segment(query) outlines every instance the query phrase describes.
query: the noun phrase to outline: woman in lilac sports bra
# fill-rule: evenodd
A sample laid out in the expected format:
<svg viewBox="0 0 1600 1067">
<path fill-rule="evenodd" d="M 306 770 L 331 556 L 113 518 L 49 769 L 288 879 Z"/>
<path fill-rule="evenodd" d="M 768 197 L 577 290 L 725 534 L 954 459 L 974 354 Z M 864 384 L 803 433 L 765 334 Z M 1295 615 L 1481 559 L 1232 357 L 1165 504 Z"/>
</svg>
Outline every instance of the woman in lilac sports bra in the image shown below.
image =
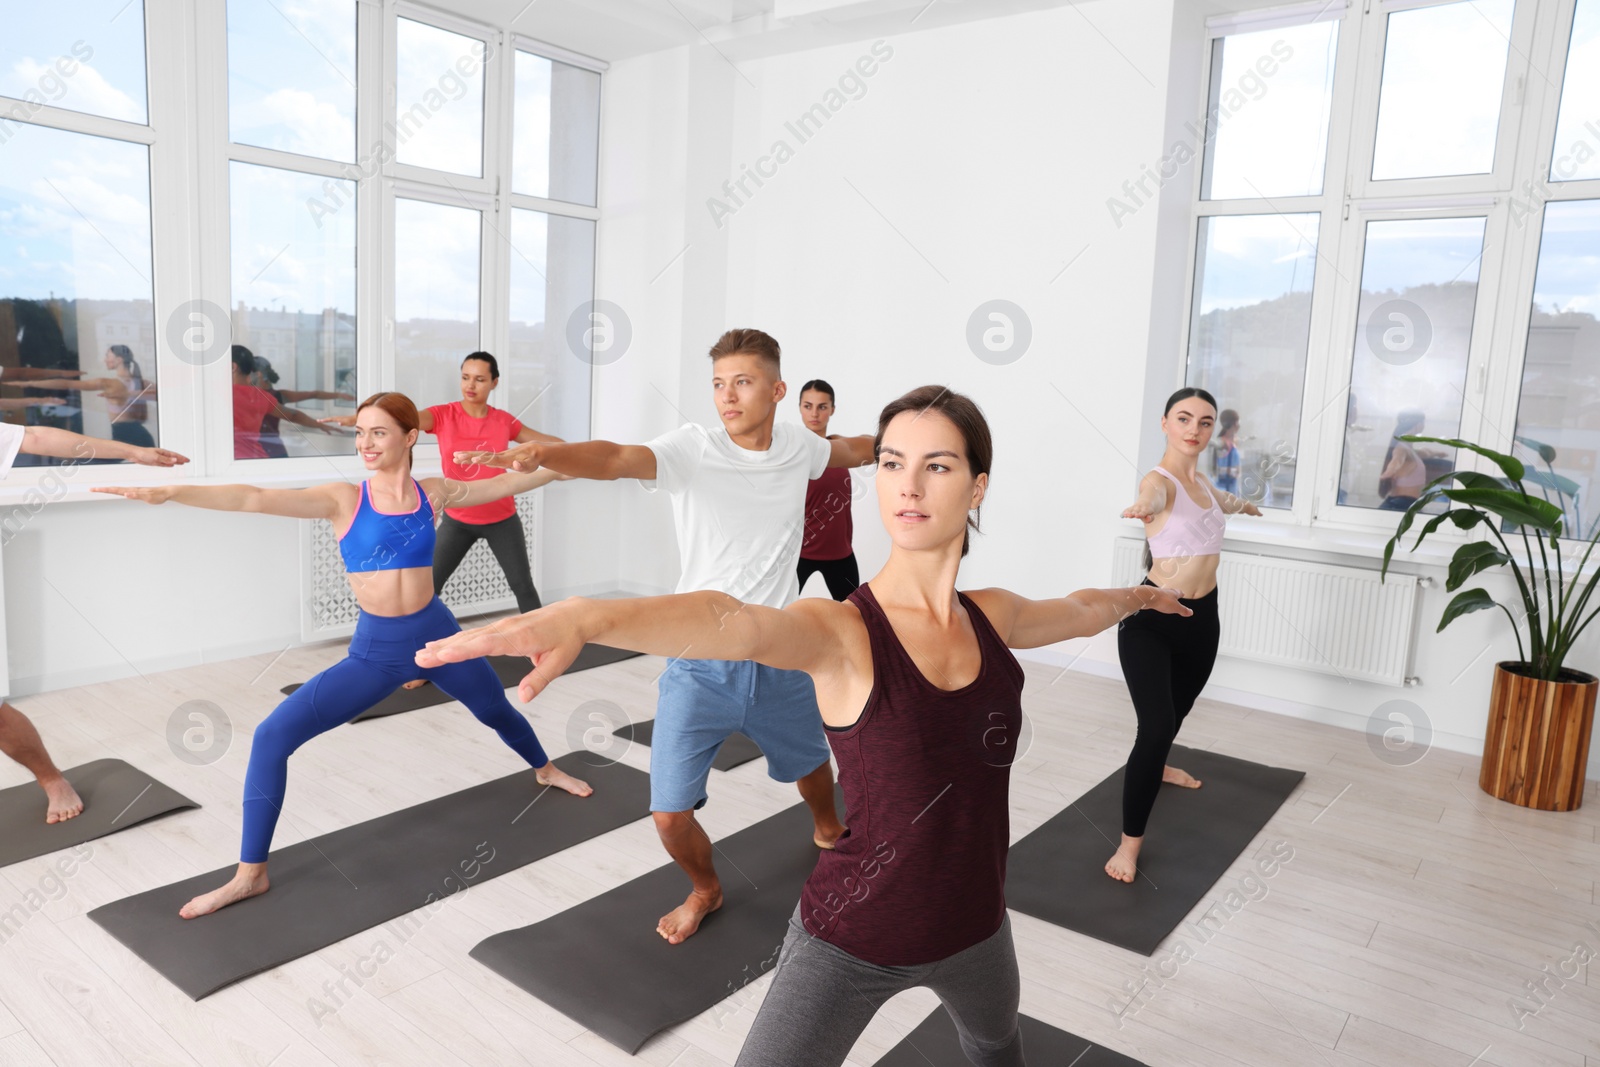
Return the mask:
<svg viewBox="0 0 1600 1067">
<path fill-rule="evenodd" d="M 1182 770 L 1165 764 L 1180 726 L 1208 679 L 1215 661 L 1219 635 L 1216 578 L 1227 513 L 1262 514 L 1252 502 L 1212 487 L 1196 465 L 1209 445 L 1218 412 L 1215 400 L 1206 390 L 1187 386 L 1169 397 L 1161 423 L 1168 442 L 1161 464 L 1142 478 L 1138 500 L 1121 514 L 1146 523 L 1145 584 L 1177 590 L 1193 614 L 1182 616 L 1141 612 L 1120 622 L 1118 630 L 1119 659 L 1137 715 L 1138 733 L 1124 773 L 1122 842 L 1104 868 L 1112 879 L 1133 882 L 1147 822 L 1162 782 L 1195 789 L 1202 783 Z"/>
<path fill-rule="evenodd" d="M 465 482 L 436 477 L 413 479 L 411 451 L 419 432 L 416 406 L 402 394 L 382 391 L 363 401 L 356 415 L 356 448 L 371 476 L 360 484 L 341 481 L 301 489 L 273 490 L 244 485 L 172 485 L 152 487 L 98 487 L 94 490 L 157 504 L 171 501 L 209 509 L 328 519 L 339 533 L 341 554 L 361 613 L 346 658 L 310 679 L 284 700 L 254 731 L 244 785 L 243 828 L 239 867 L 227 885 L 189 901 L 179 913 L 193 919 L 268 890 L 267 861 L 274 829 L 285 800 L 288 757 L 303 743 L 356 717 L 418 673 L 413 657 L 425 643 L 460 631 L 452 614 L 433 594 L 434 514 L 446 506 L 470 506 L 538 488 L 561 477 L 548 469 Z M 552 764 L 525 717 L 511 704 L 492 668 L 481 658 L 421 673 L 469 710 L 537 771 L 537 782 L 585 797 L 593 790 Z"/>
</svg>

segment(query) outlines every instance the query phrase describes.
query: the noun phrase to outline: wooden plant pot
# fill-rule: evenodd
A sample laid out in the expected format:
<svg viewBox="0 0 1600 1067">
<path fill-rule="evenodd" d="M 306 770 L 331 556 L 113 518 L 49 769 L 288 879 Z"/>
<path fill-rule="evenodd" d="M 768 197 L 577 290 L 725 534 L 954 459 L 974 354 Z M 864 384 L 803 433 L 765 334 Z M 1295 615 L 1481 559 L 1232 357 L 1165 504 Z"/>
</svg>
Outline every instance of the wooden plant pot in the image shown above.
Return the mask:
<svg viewBox="0 0 1600 1067">
<path fill-rule="evenodd" d="M 1579 671 L 1563 669 L 1558 680 L 1548 681 L 1527 676 L 1523 663 L 1506 661 L 1496 664 L 1480 778 L 1480 788 L 1498 799 L 1538 810 L 1567 811 L 1581 807 L 1598 687 L 1597 677 Z"/>
</svg>

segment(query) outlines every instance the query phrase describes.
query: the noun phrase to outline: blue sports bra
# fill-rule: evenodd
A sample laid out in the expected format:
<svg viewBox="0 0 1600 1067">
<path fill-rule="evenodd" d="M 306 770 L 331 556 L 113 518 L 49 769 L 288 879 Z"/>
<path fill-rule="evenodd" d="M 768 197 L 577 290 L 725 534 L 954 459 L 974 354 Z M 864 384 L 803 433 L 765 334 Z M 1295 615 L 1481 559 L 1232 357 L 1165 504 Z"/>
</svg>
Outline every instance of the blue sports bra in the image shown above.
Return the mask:
<svg viewBox="0 0 1600 1067">
<path fill-rule="evenodd" d="M 419 499 L 418 507 L 411 512 L 394 514 L 377 511 L 371 502 L 368 483 L 362 483 L 360 502 L 350 526 L 339 539 L 340 550 L 348 572 L 366 572 L 432 566 L 435 541 L 434 514 L 431 503 L 418 482 L 413 479 Z"/>
</svg>

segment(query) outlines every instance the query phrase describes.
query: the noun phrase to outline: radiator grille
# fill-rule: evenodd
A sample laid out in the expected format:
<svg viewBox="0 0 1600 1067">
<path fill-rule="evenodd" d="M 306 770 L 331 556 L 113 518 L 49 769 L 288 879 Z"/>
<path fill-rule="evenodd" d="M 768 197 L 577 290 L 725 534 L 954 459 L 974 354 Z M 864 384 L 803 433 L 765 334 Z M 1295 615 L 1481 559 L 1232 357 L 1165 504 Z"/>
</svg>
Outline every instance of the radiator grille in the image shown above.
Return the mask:
<svg viewBox="0 0 1600 1067">
<path fill-rule="evenodd" d="M 1380 584 L 1378 570 L 1224 552 L 1218 574 L 1221 639 L 1219 655 L 1322 672 L 1348 679 L 1404 686 L 1414 650 L 1418 576 L 1391 572 Z M 1115 581 L 1130 585 L 1141 582 L 1144 540 L 1118 537 L 1114 554 Z"/>
</svg>

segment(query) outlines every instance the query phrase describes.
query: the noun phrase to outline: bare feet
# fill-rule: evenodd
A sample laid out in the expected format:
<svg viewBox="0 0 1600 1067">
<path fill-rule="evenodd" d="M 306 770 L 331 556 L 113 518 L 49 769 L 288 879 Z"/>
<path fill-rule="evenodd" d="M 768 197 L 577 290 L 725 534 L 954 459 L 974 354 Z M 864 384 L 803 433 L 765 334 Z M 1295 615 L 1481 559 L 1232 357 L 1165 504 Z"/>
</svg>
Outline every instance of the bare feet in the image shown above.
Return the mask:
<svg viewBox="0 0 1600 1067">
<path fill-rule="evenodd" d="M 829 826 L 819 823 L 815 824 L 813 841 L 816 846 L 825 850 L 833 850 L 836 842 L 844 833 L 846 828 L 834 818 Z"/>
<path fill-rule="evenodd" d="M 415 679 L 404 684 L 402 688 L 409 690 L 418 688 L 428 684 L 427 679 Z"/>
<path fill-rule="evenodd" d="M 679 944 L 695 933 L 704 917 L 722 906 L 723 901 L 722 892 L 718 888 L 708 895 L 697 890 L 691 892 L 682 905 L 662 917 L 658 923 L 657 932 L 671 944 Z"/>
<path fill-rule="evenodd" d="M 1142 843 L 1142 838 L 1136 838 L 1123 834 L 1120 846 L 1104 868 L 1109 876 L 1126 884 L 1134 881 L 1137 869 L 1137 861 Z"/>
<path fill-rule="evenodd" d="M 1171 766 L 1165 766 L 1162 779 L 1164 783 L 1170 783 L 1185 788 L 1199 788 L 1202 783 L 1185 771 Z"/>
<path fill-rule="evenodd" d="M 267 877 L 265 864 L 241 864 L 233 879 L 218 890 L 195 897 L 180 910 L 180 916 L 189 919 L 209 914 L 234 903 L 266 892 L 270 885 Z"/>
<path fill-rule="evenodd" d="M 58 775 L 52 779 L 40 782 L 48 797 L 47 825 L 62 822 L 80 815 L 84 809 L 84 804 L 72 785 L 63 777 Z"/>
<path fill-rule="evenodd" d="M 593 788 L 586 783 L 569 775 L 551 762 L 536 770 L 536 779 L 540 784 L 561 789 L 575 796 L 586 797 L 593 793 Z"/>
</svg>

